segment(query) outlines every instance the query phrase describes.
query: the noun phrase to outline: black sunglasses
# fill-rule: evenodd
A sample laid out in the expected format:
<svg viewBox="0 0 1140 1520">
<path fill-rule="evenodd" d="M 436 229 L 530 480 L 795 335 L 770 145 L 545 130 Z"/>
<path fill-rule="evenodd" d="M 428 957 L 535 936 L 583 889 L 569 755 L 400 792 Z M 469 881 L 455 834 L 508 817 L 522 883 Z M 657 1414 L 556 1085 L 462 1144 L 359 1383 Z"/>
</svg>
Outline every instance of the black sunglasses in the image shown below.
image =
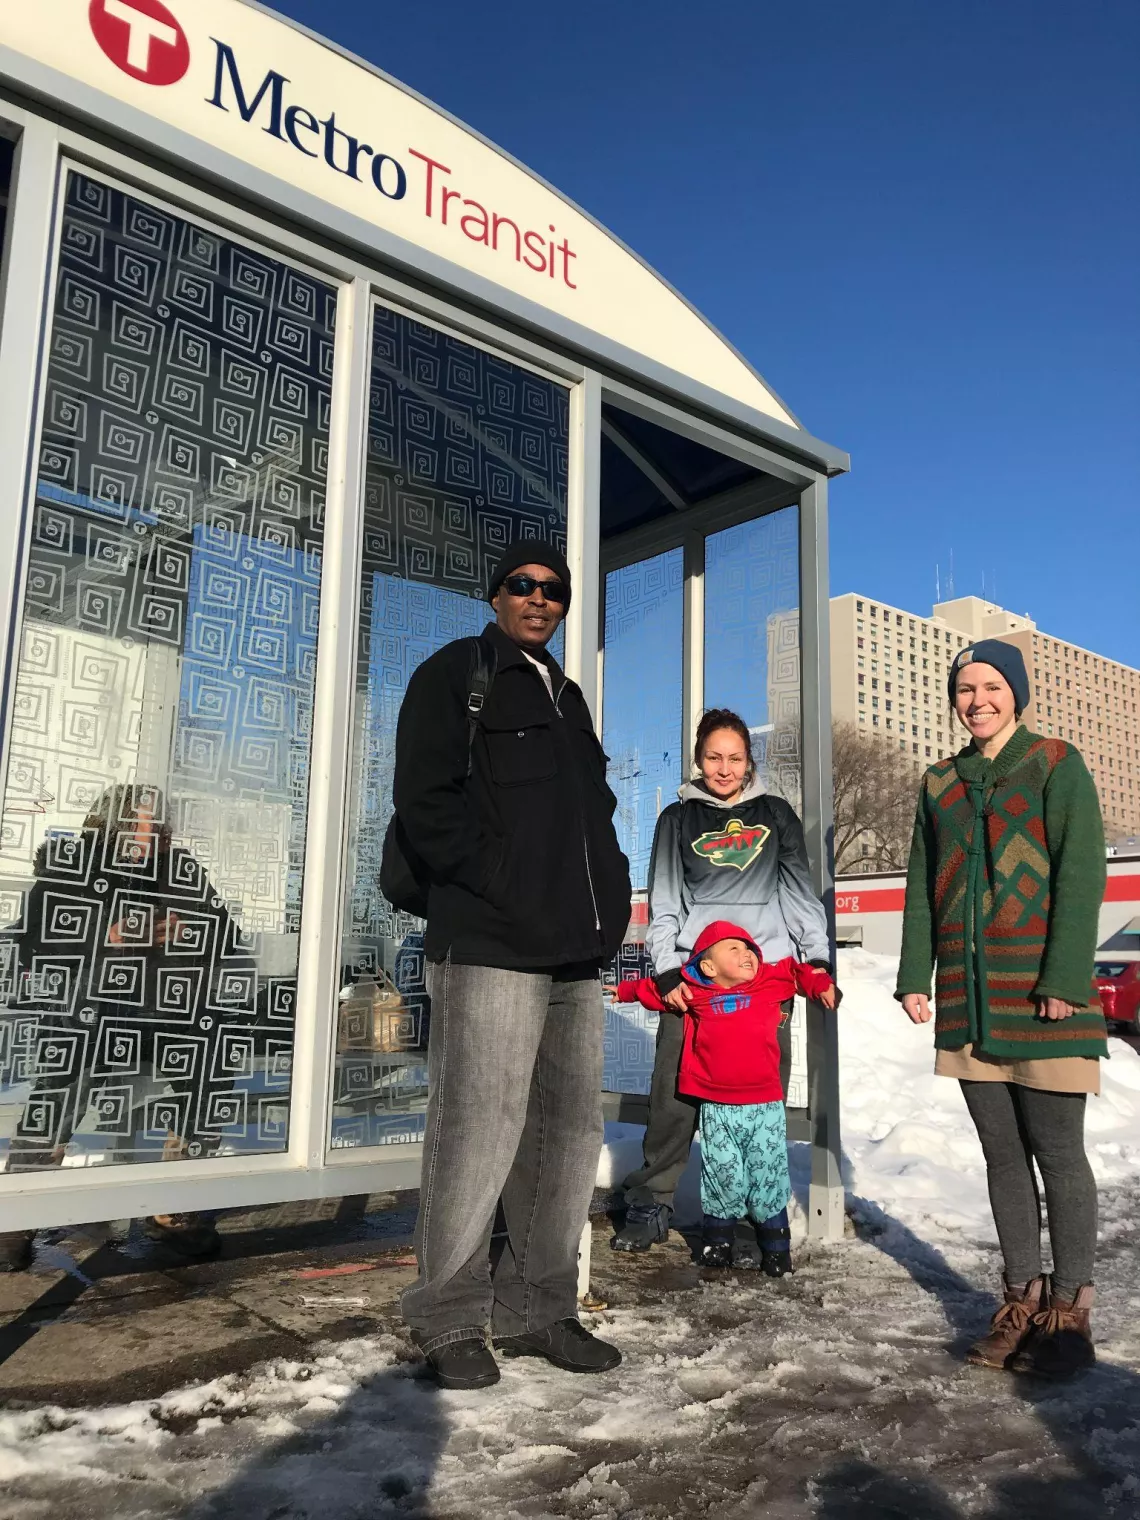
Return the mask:
<svg viewBox="0 0 1140 1520">
<path fill-rule="evenodd" d="M 505 578 L 503 584 L 510 595 L 518 597 L 530 597 L 536 589 L 541 589 L 546 600 L 562 604 L 566 602 L 568 595 L 568 589 L 560 579 L 554 578 L 539 580 L 527 574 L 514 574 Z"/>
</svg>

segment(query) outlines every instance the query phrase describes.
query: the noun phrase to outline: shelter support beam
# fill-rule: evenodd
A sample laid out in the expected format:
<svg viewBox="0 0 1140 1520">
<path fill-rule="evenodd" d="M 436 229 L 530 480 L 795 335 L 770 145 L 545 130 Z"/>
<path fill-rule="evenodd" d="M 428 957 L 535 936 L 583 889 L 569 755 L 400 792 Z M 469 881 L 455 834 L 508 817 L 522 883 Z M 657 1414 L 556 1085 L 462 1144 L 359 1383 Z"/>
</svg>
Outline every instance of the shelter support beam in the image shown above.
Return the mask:
<svg viewBox="0 0 1140 1520">
<path fill-rule="evenodd" d="M 567 557 L 573 584 L 573 599 L 566 619 L 565 672 L 580 685 L 597 728 L 600 724 L 599 623 L 602 592 L 599 559 L 600 525 L 602 387 L 598 375 L 588 370 L 582 382 L 572 389 L 570 397 L 570 452 L 568 476 Z"/>
<path fill-rule="evenodd" d="M 825 904 L 833 962 L 835 953 L 833 829 L 827 483 L 818 479 L 800 495 L 802 746 L 803 817 L 814 888 Z M 810 1002 L 807 1011 L 807 1047 L 812 1151 L 808 1235 L 834 1241 L 843 1237 L 844 1195 L 841 1168 L 838 1029 L 836 1016 Z"/>
</svg>

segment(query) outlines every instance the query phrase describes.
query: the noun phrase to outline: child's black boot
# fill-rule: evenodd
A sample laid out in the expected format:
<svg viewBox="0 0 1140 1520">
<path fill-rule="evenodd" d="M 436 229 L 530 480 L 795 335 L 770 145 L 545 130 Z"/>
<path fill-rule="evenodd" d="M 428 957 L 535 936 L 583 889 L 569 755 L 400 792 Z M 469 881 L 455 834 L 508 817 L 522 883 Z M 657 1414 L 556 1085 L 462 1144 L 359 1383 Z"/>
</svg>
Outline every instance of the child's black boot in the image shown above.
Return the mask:
<svg viewBox="0 0 1140 1520">
<path fill-rule="evenodd" d="M 769 1218 L 757 1226 L 757 1236 L 762 1255 L 762 1269 L 766 1275 L 776 1278 L 792 1273 L 790 1233 L 786 1206 L 780 1213 Z"/>
<path fill-rule="evenodd" d="M 736 1221 L 706 1214 L 703 1218 L 700 1260 L 703 1266 L 715 1268 L 727 1268 L 733 1264 L 733 1249 Z"/>
</svg>

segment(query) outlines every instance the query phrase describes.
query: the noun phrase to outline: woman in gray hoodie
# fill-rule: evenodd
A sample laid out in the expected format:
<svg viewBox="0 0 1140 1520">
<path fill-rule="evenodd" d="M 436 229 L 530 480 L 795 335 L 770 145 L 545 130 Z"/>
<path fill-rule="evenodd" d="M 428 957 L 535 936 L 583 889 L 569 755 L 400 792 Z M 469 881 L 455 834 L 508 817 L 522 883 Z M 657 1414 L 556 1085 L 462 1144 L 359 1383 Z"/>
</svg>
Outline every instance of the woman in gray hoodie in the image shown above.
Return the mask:
<svg viewBox="0 0 1140 1520">
<path fill-rule="evenodd" d="M 715 920 L 728 920 L 748 930 L 768 962 L 790 956 L 831 971 L 826 916 L 812 886 L 802 824 L 786 800 L 766 794 L 757 780 L 748 729 L 738 714 L 724 708 L 706 711 L 698 727 L 694 759 L 696 779 L 681 787 L 678 798 L 658 818 L 649 872 L 647 950 L 656 984 L 668 1010 L 659 1021 L 642 1167 L 625 1179 L 626 1220 L 611 1242 L 614 1249 L 639 1252 L 667 1238 L 675 1189 L 687 1162 L 697 1122 L 698 1105 L 676 1094 L 687 992 L 680 972 L 702 930 Z M 782 1085 L 786 1096 L 791 1057 L 789 1002 L 780 1031 Z"/>
</svg>

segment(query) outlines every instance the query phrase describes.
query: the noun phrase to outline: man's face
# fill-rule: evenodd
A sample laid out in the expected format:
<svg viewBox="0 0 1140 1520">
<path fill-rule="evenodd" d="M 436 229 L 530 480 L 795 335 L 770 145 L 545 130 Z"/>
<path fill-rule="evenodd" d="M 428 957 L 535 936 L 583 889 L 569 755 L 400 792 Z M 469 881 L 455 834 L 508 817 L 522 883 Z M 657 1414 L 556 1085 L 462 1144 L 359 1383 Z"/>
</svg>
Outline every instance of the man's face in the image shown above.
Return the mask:
<svg viewBox="0 0 1140 1520">
<path fill-rule="evenodd" d="M 702 957 L 700 964 L 702 970 L 718 985 L 724 987 L 733 987 L 752 980 L 758 972 L 759 962 L 753 949 L 743 939 L 729 938 L 717 942 Z"/>
<path fill-rule="evenodd" d="M 543 649 L 553 636 L 564 615 L 565 608 L 562 602 L 547 599 L 540 583 L 524 594 L 513 592 L 508 584 L 524 577 L 535 583 L 558 581 L 559 577 L 552 569 L 539 563 L 532 563 L 521 567 L 508 576 L 491 602 L 500 629 L 521 648 Z"/>
</svg>

